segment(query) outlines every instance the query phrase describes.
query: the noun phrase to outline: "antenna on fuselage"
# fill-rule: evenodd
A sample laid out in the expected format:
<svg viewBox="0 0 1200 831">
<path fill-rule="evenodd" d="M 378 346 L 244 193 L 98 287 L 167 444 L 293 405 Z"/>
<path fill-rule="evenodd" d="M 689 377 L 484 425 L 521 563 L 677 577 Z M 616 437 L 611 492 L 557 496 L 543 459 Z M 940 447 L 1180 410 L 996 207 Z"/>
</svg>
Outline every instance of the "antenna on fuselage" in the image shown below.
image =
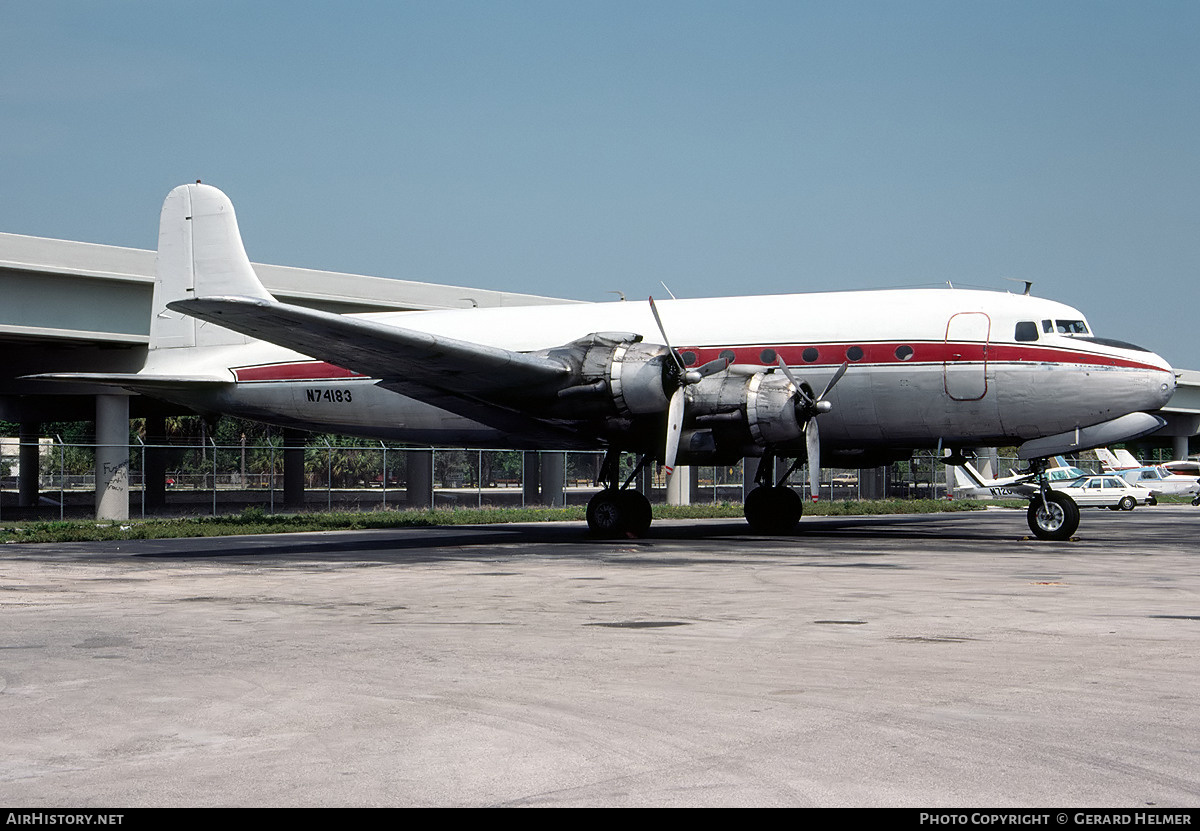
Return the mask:
<svg viewBox="0 0 1200 831">
<path fill-rule="evenodd" d="M 1018 278 L 1013 278 L 1005 277 L 1004 279 L 1016 282 L 1024 283 L 1024 288 L 1023 295 L 1028 296 L 1031 294 L 1032 280 L 1025 280 Z"/>
<path fill-rule="evenodd" d="M 666 284 L 660 280 L 660 283 L 670 296 L 672 300 L 678 299 L 676 297 Z"/>
</svg>

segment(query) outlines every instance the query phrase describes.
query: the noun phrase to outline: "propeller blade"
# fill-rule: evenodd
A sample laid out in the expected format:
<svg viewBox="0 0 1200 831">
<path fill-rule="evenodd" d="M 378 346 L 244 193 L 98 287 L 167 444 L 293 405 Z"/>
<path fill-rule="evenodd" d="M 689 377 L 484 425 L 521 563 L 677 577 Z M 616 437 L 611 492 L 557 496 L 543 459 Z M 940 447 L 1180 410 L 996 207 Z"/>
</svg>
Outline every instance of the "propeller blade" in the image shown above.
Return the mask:
<svg viewBox="0 0 1200 831">
<path fill-rule="evenodd" d="M 687 371 L 685 377 L 686 383 L 697 383 L 702 379 L 724 371 L 728 367 L 731 362 L 729 358 L 718 358 L 703 365 L 696 369 Z"/>
<path fill-rule="evenodd" d="M 809 475 L 810 495 L 813 502 L 817 502 L 819 497 L 820 473 L 820 455 L 819 430 L 816 418 L 810 418 L 805 426 L 805 434 L 808 458 L 807 460 Z"/>
<path fill-rule="evenodd" d="M 796 390 L 797 394 L 805 408 L 810 408 L 816 404 L 815 400 L 811 398 L 799 380 L 792 373 L 782 357 L 777 357 L 777 365 L 784 375 Z"/>
<path fill-rule="evenodd" d="M 845 374 L 848 368 L 849 362 L 847 361 L 841 365 L 820 395 L 815 399 L 819 402 L 824 400 L 827 395 Z"/>
<path fill-rule="evenodd" d="M 668 337 L 655 303 L 652 296 L 649 299 L 649 306 L 663 339 L 680 371 L 681 375 L 687 371 L 682 358 L 672 345 Z"/>
<path fill-rule="evenodd" d="M 684 390 L 681 386 L 673 393 L 669 404 L 664 456 L 664 468 L 668 481 L 673 474 L 679 445 L 684 409 L 685 399 Z"/>
</svg>

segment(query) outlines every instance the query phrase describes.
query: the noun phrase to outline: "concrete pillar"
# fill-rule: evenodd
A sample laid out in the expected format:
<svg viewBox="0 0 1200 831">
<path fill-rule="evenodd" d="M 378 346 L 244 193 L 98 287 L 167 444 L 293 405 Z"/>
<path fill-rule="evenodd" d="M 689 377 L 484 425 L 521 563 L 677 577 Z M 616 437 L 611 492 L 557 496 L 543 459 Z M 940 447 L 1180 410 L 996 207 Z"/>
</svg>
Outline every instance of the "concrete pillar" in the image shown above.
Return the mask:
<svg viewBox="0 0 1200 831">
<path fill-rule="evenodd" d="M 522 476 L 523 504 L 529 506 L 541 504 L 540 491 L 540 454 L 535 451 L 524 451 L 523 456 L 523 471 Z"/>
<path fill-rule="evenodd" d="M 884 499 L 887 495 L 887 473 L 889 468 L 885 466 L 875 468 L 863 469 L 859 471 L 859 493 L 862 499 Z"/>
<path fill-rule="evenodd" d="M 653 490 L 654 470 L 654 465 L 650 462 L 640 470 L 633 486 L 649 499 Z"/>
<path fill-rule="evenodd" d="M 434 468 L 434 458 L 432 450 L 410 450 L 405 453 L 407 472 L 406 506 L 411 509 L 432 508 Z"/>
<path fill-rule="evenodd" d="M 667 482 L 666 501 L 668 505 L 690 505 L 693 489 L 698 471 L 692 466 L 677 466 L 674 473 Z"/>
<path fill-rule="evenodd" d="M 979 471 L 984 478 L 997 478 L 999 474 L 999 460 L 997 447 L 990 447 L 977 449 L 976 462 Z"/>
<path fill-rule="evenodd" d="M 162 416 L 151 416 L 146 418 L 145 455 L 145 469 L 143 473 L 143 484 L 146 508 L 160 508 L 166 506 L 166 483 L 167 449 L 162 446 L 166 441 L 166 419 Z"/>
<path fill-rule="evenodd" d="M 33 507 L 37 505 L 40 493 L 40 456 L 39 452 L 40 422 L 22 422 L 20 426 L 19 443 L 18 505 L 22 507 Z"/>
<path fill-rule="evenodd" d="M 1186 460 L 1188 456 L 1189 446 L 1189 436 L 1175 436 L 1173 439 L 1173 460 Z M 24 461 L 22 461 L 22 472 L 24 469 Z"/>
<path fill-rule="evenodd" d="M 299 511 L 304 509 L 305 501 L 304 457 L 307 432 L 293 429 L 284 429 L 283 434 L 284 448 L 283 452 L 284 472 L 283 476 L 284 496 L 284 509 L 288 511 Z"/>
<path fill-rule="evenodd" d="M 95 508 L 97 520 L 125 520 L 129 518 L 128 466 L 129 458 L 129 400 L 127 395 L 105 394 L 96 396 Z"/>
<path fill-rule="evenodd" d="M 540 471 L 541 503 L 550 507 L 563 507 L 565 503 L 564 483 L 565 467 L 565 452 L 542 452 L 540 460 Z"/>
</svg>

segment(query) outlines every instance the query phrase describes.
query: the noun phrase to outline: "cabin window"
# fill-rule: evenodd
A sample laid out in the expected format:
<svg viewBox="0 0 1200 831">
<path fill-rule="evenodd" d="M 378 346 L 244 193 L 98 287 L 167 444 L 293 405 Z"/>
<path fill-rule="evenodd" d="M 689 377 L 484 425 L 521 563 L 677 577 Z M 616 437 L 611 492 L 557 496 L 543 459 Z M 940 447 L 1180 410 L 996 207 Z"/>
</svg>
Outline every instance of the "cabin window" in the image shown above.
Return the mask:
<svg viewBox="0 0 1200 831">
<path fill-rule="evenodd" d="M 727 349 L 721 351 L 719 355 L 720 358 L 725 359 L 730 363 L 734 363 L 736 359 L 736 356 L 733 350 Z"/>
<path fill-rule="evenodd" d="M 1021 321 L 1016 324 L 1015 333 L 1015 341 L 1022 342 L 1035 341 L 1039 339 L 1037 325 L 1032 321 Z"/>
<path fill-rule="evenodd" d="M 910 360 L 913 357 L 914 351 L 912 347 L 907 345 L 902 345 L 897 347 L 894 354 L 896 358 L 902 361 Z"/>
<path fill-rule="evenodd" d="M 807 363 L 815 362 L 819 356 L 819 350 L 814 347 L 806 347 L 802 353 L 802 359 Z"/>
<path fill-rule="evenodd" d="M 777 357 L 776 350 L 769 348 L 761 350 L 760 359 L 763 364 L 772 364 L 776 363 Z"/>
<path fill-rule="evenodd" d="M 849 361 L 856 362 L 862 359 L 864 355 L 864 351 L 859 346 L 851 346 L 846 351 L 846 357 Z"/>
<path fill-rule="evenodd" d="M 685 366 L 691 366 L 695 365 L 698 359 L 697 354 L 693 351 L 688 350 L 683 352 L 682 355 L 683 362 Z"/>
</svg>

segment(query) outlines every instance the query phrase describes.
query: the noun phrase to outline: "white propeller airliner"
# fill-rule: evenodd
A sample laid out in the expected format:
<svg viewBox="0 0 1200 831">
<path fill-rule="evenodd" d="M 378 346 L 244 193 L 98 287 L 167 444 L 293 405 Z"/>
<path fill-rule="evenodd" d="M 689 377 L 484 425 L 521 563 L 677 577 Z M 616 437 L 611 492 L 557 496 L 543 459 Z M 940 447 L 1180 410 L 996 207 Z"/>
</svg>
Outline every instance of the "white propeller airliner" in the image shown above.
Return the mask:
<svg viewBox="0 0 1200 831">
<path fill-rule="evenodd" d="M 749 455 L 766 457 L 744 509 L 752 528 L 779 533 L 796 527 L 803 504 L 786 479 L 804 461 L 815 481 L 820 464 L 863 468 L 909 457 L 913 449 L 1018 445 L 1036 480 L 1050 456 L 1140 437 L 1164 425 L 1154 414 L 1174 392 L 1174 371 L 1161 357 L 1131 344 L 1094 337 L 1082 313 L 1061 303 L 1025 295 L 958 289 L 886 290 L 436 311 L 337 315 L 278 302 L 261 285 L 244 250 L 231 201 L 215 187 L 191 183 L 172 190 L 162 208 L 149 356 L 138 374 L 58 374 L 41 378 L 113 384 L 208 413 L 226 413 L 304 429 L 371 436 L 427 445 L 607 450 L 602 476 L 607 486 L 588 505 L 588 523 L 597 534 L 643 533 L 650 524 L 649 502 L 618 476 L 620 453 L 633 452 L 643 464 L 727 464 Z M 1042 539 L 1066 539 L 1077 529 L 1079 512 L 1071 500 L 1045 486 L 1029 507 L 1030 528 Z M 796 460 L 777 481 L 774 461 Z"/>
</svg>

